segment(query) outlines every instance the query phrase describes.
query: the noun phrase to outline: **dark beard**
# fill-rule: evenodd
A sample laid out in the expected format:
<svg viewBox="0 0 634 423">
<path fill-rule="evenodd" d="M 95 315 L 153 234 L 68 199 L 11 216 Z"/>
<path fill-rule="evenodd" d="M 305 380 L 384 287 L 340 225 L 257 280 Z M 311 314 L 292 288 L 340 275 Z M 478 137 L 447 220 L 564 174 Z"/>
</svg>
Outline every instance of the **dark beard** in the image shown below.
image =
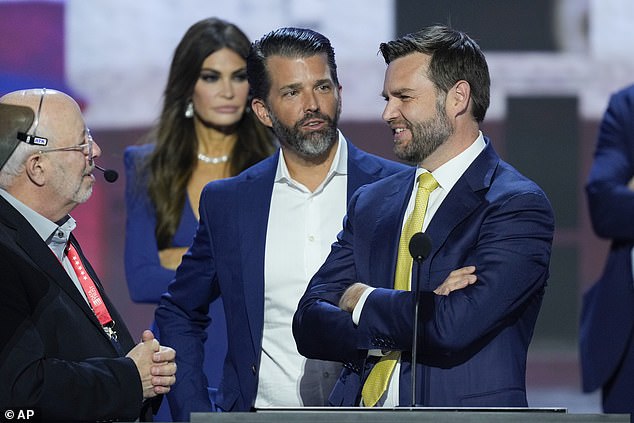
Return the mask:
<svg viewBox="0 0 634 423">
<path fill-rule="evenodd" d="M 410 143 L 404 147 L 399 149 L 397 144 L 393 150 L 395 154 L 399 159 L 416 164 L 420 164 L 450 137 L 453 133 L 454 129 L 445 112 L 444 107 L 444 97 L 440 97 L 436 103 L 436 116 L 422 122 L 405 122 L 412 135 L 412 139 Z"/>
<path fill-rule="evenodd" d="M 304 118 L 299 121 L 292 127 L 288 127 L 281 123 L 274 113 L 269 109 L 269 114 L 272 124 L 272 128 L 279 141 L 293 150 L 302 158 L 312 161 L 325 159 L 333 146 L 338 139 L 338 132 L 337 128 L 340 112 L 340 107 L 338 104 L 334 119 L 332 119 L 328 116 L 319 112 L 312 112 L 305 114 Z M 308 133 L 303 133 L 301 127 L 306 121 L 314 118 L 318 118 L 326 122 L 326 127 L 321 130 Z"/>
</svg>

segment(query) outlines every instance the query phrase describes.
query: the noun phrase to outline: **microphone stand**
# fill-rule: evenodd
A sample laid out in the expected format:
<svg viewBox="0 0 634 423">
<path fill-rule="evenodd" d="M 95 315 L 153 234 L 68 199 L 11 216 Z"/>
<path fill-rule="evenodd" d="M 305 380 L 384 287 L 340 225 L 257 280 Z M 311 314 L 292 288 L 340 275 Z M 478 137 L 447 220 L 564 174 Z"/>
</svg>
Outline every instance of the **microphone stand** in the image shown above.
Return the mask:
<svg viewBox="0 0 634 423">
<path fill-rule="evenodd" d="M 414 268 L 414 278 L 411 280 L 415 281 L 415 286 L 414 297 L 415 299 L 414 314 L 412 350 L 411 369 L 411 406 L 416 408 L 416 399 L 417 361 L 418 327 L 419 306 L 420 298 L 420 293 L 419 289 L 422 258 L 420 259 L 414 258 L 415 265 Z"/>
<path fill-rule="evenodd" d="M 432 247 L 432 242 L 430 236 L 422 232 L 418 232 L 413 235 L 409 243 L 409 250 L 413 260 L 413 269 L 412 282 L 415 300 L 412 345 L 411 370 L 411 401 L 412 407 L 416 407 L 416 389 L 418 336 L 418 323 L 420 296 L 420 278 L 422 263 L 430 254 Z"/>
</svg>

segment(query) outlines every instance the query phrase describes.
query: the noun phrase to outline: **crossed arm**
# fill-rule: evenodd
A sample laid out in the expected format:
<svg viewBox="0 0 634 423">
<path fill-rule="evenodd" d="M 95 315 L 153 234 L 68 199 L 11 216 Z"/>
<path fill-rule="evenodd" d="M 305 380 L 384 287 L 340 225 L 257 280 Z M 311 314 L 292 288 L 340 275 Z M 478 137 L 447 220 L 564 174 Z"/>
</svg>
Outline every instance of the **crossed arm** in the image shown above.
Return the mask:
<svg viewBox="0 0 634 423">
<path fill-rule="evenodd" d="M 479 230 L 464 231 L 458 228 L 446 242 L 442 253 L 435 256 L 429 276 L 433 291 L 423 292 L 424 313 L 422 330 L 427 331 L 426 348 L 443 356 L 463 351 L 518 317 L 523 307 L 530 305 L 529 321 L 539 303 L 547 275 L 553 228 L 552 210 L 544 195 L 527 183 L 528 190 L 502 196 L 485 211 L 478 213 L 462 224 Z M 359 364 L 366 350 L 378 348 L 377 340 L 389 339 L 390 349 L 404 349 L 411 345 L 412 322 L 411 315 L 415 300 L 411 292 L 389 289 L 389 283 L 376 283 L 379 278 L 390 278 L 390 266 L 375 261 L 391 252 L 385 245 L 372 242 L 363 231 L 356 233 L 355 227 L 361 227 L 377 218 L 368 211 L 358 223 L 356 209 L 350 208 L 344 227 L 332 249 L 330 256 L 311 282 L 300 302 L 294 318 L 293 331 L 299 352 L 308 357 Z M 349 316 L 367 286 L 349 281 L 363 281 L 366 285 L 375 287 L 364 303 L 358 324 Z M 440 284 L 433 284 L 436 277 Z"/>
<path fill-rule="evenodd" d="M 475 274 L 476 266 L 465 266 L 465 267 L 452 271 L 441 285 L 436 288 L 433 292 L 437 295 L 442 295 L 446 296 L 453 291 L 464 288 L 476 282 L 478 277 Z M 357 305 L 360 298 L 365 291 L 370 288 L 369 286 L 358 282 L 346 289 L 339 302 L 339 307 L 343 310 L 351 313 Z"/>
</svg>

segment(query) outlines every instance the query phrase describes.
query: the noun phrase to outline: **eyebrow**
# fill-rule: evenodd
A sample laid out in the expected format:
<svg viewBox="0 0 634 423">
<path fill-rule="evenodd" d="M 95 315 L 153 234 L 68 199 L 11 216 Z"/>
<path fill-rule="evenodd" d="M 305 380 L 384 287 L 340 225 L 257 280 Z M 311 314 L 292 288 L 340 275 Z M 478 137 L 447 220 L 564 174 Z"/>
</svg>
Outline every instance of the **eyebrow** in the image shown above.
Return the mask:
<svg viewBox="0 0 634 423">
<path fill-rule="evenodd" d="M 411 88 L 401 88 L 388 93 L 393 96 L 397 96 L 408 93 L 414 92 L 415 90 Z M 384 91 L 382 91 L 381 95 L 382 97 L 387 99 L 389 94 Z"/>
<path fill-rule="evenodd" d="M 206 72 L 210 72 L 218 74 L 222 73 L 221 71 L 217 70 L 218 69 L 203 67 L 205 68 L 201 68 L 201 73 Z M 246 72 L 247 70 L 246 66 L 242 66 L 244 67 L 239 68 L 234 71 L 232 71 L 232 74 L 243 73 L 241 72 Z"/>
<path fill-rule="evenodd" d="M 279 91 L 290 90 L 298 90 L 304 85 L 300 83 L 292 83 L 281 87 L 280 87 Z"/>
<path fill-rule="evenodd" d="M 323 79 L 316 81 L 314 85 L 316 86 L 326 84 L 333 85 L 333 83 L 330 79 L 326 78 L 324 79 Z"/>
<path fill-rule="evenodd" d="M 279 91 L 288 90 L 297 90 L 301 89 L 304 85 L 303 83 L 293 83 L 280 87 Z M 332 86 L 334 85 L 332 80 L 328 78 L 323 78 L 325 79 L 321 79 L 314 82 L 313 87 L 315 87 L 326 84 Z"/>
</svg>

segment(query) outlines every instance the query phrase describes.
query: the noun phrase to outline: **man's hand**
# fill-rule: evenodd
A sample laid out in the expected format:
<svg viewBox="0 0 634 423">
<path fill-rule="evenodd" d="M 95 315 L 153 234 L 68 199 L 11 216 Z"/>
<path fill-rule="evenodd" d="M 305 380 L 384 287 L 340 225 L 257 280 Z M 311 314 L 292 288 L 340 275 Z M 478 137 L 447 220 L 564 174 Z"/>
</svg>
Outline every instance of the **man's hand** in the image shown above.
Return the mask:
<svg viewBox="0 0 634 423">
<path fill-rule="evenodd" d="M 442 284 L 433 291 L 436 295 L 449 295 L 450 292 L 463 288 L 476 282 L 478 277 L 474 274 L 476 266 L 467 266 L 451 272 Z M 338 306 L 343 310 L 352 313 L 363 293 L 370 286 L 357 282 L 348 287 L 340 299 Z"/>
<path fill-rule="evenodd" d="M 175 374 L 177 369 L 175 358 L 176 353 L 174 349 L 166 346 L 160 346 L 159 351 L 153 354 L 153 366 L 151 367 L 152 383 L 154 386 L 154 392 L 157 394 L 167 394 L 176 380 Z"/>
<path fill-rule="evenodd" d="M 453 291 L 464 288 L 469 285 L 473 284 L 477 281 L 477 277 L 474 273 L 477 268 L 474 266 L 468 266 L 452 271 L 441 285 L 436 288 L 433 292 L 438 295 L 448 295 Z"/>
<path fill-rule="evenodd" d="M 176 365 L 174 361 L 175 359 L 175 352 L 172 348 L 161 346 L 151 331 L 147 330 L 143 332 L 141 342 L 134 347 L 126 356 L 132 359 L 135 363 L 141 379 L 144 398 L 152 398 L 159 394 L 164 394 L 169 392 L 170 388 L 175 382 Z"/>
<path fill-rule="evenodd" d="M 369 286 L 359 282 L 358 282 L 348 287 L 342 296 L 339 302 L 339 307 L 343 310 L 352 313 L 362 294 Z"/>
</svg>

